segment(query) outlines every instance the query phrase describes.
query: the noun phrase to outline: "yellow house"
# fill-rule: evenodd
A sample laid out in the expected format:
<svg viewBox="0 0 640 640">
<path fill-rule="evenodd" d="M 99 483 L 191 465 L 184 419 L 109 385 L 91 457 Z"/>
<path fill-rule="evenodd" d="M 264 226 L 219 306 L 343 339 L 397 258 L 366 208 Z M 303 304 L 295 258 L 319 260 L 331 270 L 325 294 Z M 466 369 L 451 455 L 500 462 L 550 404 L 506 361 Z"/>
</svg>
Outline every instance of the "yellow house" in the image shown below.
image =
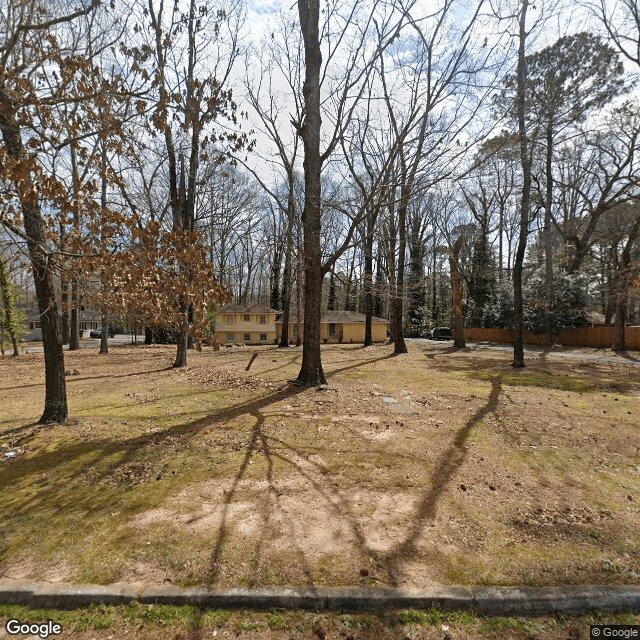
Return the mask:
<svg viewBox="0 0 640 640">
<path fill-rule="evenodd" d="M 322 315 L 320 329 L 321 343 L 364 343 L 365 325 L 366 314 L 347 311 L 327 311 Z M 372 342 L 383 342 L 387 340 L 387 333 L 388 323 L 385 318 L 372 317 Z M 293 342 L 297 337 L 297 325 L 294 321 L 289 323 L 289 340 Z M 276 334 L 279 341 L 282 328 L 282 322 L 276 321 Z M 301 339 L 304 333 L 302 324 L 301 329 Z"/>
<path fill-rule="evenodd" d="M 257 304 L 239 305 L 222 309 L 216 314 L 216 329 L 215 338 L 222 343 L 241 343 L 253 345 L 262 344 L 274 344 L 276 340 L 276 310 Z"/>
</svg>

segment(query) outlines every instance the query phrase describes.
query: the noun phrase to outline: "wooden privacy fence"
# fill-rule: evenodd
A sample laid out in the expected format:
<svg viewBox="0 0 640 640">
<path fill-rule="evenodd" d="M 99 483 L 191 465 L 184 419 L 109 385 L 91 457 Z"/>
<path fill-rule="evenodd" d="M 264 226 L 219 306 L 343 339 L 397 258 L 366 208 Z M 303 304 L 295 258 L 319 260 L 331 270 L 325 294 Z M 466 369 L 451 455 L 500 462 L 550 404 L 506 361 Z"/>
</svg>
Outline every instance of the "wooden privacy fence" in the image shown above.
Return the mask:
<svg viewBox="0 0 640 640">
<path fill-rule="evenodd" d="M 607 348 L 611 347 L 613 336 L 613 326 L 598 326 L 596 327 L 584 327 L 564 331 L 555 336 L 555 343 L 564 346 L 576 346 L 600 348 Z M 504 343 L 513 343 L 513 329 L 485 328 L 465 328 L 465 339 L 472 341 L 486 341 Z M 640 349 L 640 326 L 625 327 L 625 344 L 627 349 Z M 524 344 L 544 345 L 544 334 L 534 334 L 524 331 Z"/>
</svg>

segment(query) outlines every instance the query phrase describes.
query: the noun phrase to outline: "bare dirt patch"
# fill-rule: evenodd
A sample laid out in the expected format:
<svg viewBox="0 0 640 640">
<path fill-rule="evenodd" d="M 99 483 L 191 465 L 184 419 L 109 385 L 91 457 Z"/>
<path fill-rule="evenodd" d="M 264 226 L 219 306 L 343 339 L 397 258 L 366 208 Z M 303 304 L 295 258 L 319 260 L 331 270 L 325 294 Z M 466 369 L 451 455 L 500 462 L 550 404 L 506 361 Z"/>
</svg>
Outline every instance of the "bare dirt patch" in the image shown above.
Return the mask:
<svg viewBox="0 0 640 640">
<path fill-rule="evenodd" d="M 262 348 L 249 373 L 244 370 L 255 349 L 238 348 L 189 354 L 191 363 L 184 371 L 171 369 L 172 347 L 118 347 L 107 357 L 84 351 L 67 355 L 66 367 L 81 372 L 69 379 L 71 422 L 45 429 L 34 425 L 42 408 L 42 355 L 0 359 L 0 484 L 5 489 L 0 514 L 0 573 L 12 577 L 56 579 L 54 567 L 65 566 L 59 580 L 97 582 L 149 579 L 184 584 L 249 585 L 294 584 L 431 586 L 437 584 L 640 583 L 640 433 L 640 370 L 632 366 L 529 358 L 526 370 L 512 370 L 509 353 L 487 350 L 456 352 L 440 345 L 419 344 L 406 356 L 390 357 L 390 347 L 327 346 L 322 349 L 328 387 L 304 389 L 288 383 L 298 372 L 301 350 Z M 409 408 L 408 413 L 393 410 L 394 404 Z"/>
</svg>

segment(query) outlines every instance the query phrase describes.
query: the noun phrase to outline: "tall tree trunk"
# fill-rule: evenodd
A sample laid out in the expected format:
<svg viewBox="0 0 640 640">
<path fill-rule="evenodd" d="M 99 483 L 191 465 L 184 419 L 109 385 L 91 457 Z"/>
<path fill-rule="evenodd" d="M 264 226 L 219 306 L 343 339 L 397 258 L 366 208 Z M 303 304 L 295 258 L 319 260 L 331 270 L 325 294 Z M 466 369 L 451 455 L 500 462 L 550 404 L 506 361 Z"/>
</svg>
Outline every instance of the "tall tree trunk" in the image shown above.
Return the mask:
<svg viewBox="0 0 640 640">
<path fill-rule="evenodd" d="M 618 289 L 616 293 L 616 302 L 615 319 L 612 338 L 612 349 L 615 351 L 624 351 L 626 347 L 625 342 L 625 330 L 627 306 L 628 300 L 627 287 L 623 276 L 618 285 Z"/>
<path fill-rule="evenodd" d="M 521 8 L 519 22 L 519 44 L 517 78 L 517 107 L 520 148 L 520 159 L 523 176 L 523 182 L 520 206 L 520 225 L 518 242 L 513 270 L 514 302 L 514 354 L 512 366 L 518 368 L 525 367 L 523 341 L 524 334 L 523 313 L 522 273 L 528 234 L 531 184 L 531 161 L 525 123 L 527 72 L 525 55 L 526 33 L 526 18 L 529 0 L 521 0 Z"/>
<path fill-rule="evenodd" d="M 270 305 L 271 309 L 279 309 L 279 301 L 281 296 L 280 283 L 281 264 L 282 253 L 278 247 L 278 243 L 274 237 L 274 248 L 273 261 L 271 267 Z M 285 286 L 283 282 L 283 287 Z"/>
<path fill-rule="evenodd" d="M 102 315 L 101 320 L 101 338 L 99 354 L 108 354 L 108 330 L 107 319 L 105 315 Z"/>
<path fill-rule="evenodd" d="M 188 338 L 188 306 L 181 300 L 179 304 L 182 318 L 182 322 L 180 327 L 176 334 L 177 347 L 176 352 L 176 358 L 173 366 L 176 368 L 187 366 Z"/>
<path fill-rule="evenodd" d="M 406 252 L 406 217 L 408 201 L 408 193 L 403 193 L 401 197 L 401 203 L 398 212 L 398 233 L 399 237 L 398 252 L 398 259 L 395 302 L 394 307 L 394 323 L 396 332 L 394 346 L 394 354 L 400 354 L 407 353 L 407 349 L 404 337 L 403 315 L 404 303 L 405 256 Z M 409 190 L 409 185 L 403 185 L 402 190 Z"/>
<path fill-rule="evenodd" d="M 303 290 L 304 286 L 303 279 L 302 260 L 303 254 L 300 248 L 300 238 L 298 238 L 298 245 L 296 267 L 296 277 L 297 281 L 296 292 L 296 347 L 301 346 L 302 324 L 302 308 Z"/>
<path fill-rule="evenodd" d="M 636 213 L 636 218 L 631 228 L 622 252 L 616 276 L 616 311 L 612 345 L 613 350 L 618 351 L 623 351 L 626 349 L 625 340 L 625 329 L 628 299 L 628 293 L 631 277 L 630 269 L 631 257 L 631 253 L 633 246 L 640 235 L 640 213 Z"/>
<path fill-rule="evenodd" d="M 80 350 L 80 345 L 79 338 L 80 334 L 79 329 L 79 286 L 77 278 L 73 276 L 71 284 L 71 318 L 69 344 L 69 351 Z M 80 202 L 81 180 L 77 162 L 76 143 L 72 141 L 70 145 L 70 154 L 72 174 L 72 191 L 74 200 L 73 213 L 73 222 L 76 232 L 79 232 L 80 226 Z"/>
<path fill-rule="evenodd" d="M 368 212 L 366 219 L 366 235 L 364 241 L 364 289 L 365 311 L 365 326 L 364 347 L 369 346 L 373 344 L 372 337 L 373 297 L 373 234 L 372 213 Z"/>
<path fill-rule="evenodd" d="M 322 275 L 320 236 L 321 224 L 321 170 L 320 141 L 321 118 L 320 111 L 320 86 L 321 54 L 319 36 L 319 0 L 297 0 L 305 53 L 305 79 L 303 87 L 305 110 L 305 119 L 300 131 L 304 147 L 304 168 L 305 198 L 303 216 L 303 234 L 305 277 L 305 297 L 303 353 L 301 369 L 297 378 L 297 382 L 306 386 L 318 385 L 326 382 L 321 361 L 320 334 Z"/>
<path fill-rule="evenodd" d="M 153 331 L 150 327 L 146 326 L 144 328 L 144 344 L 147 345 L 151 345 L 153 342 Z"/>
<path fill-rule="evenodd" d="M 432 288 L 432 298 L 431 302 L 432 306 L 431 311 L 431 320 L 434 327 L 437 326 L 439 313 L 438 314 L 437 295 L 437 277 L 436 273 L 437 261 L 437 234 L 434 230 L 434 236 L 432 256 L 432 276 L 431 280 Z"/>
<path fill-rule="evenodd" d="M 390 303 L 389 316 L 390 323 L 389 328 L 389 335 L 388 344 L 395 343 L 397 328 L 396 324 L 397 320 L 397 310 L 396 312 L 397 296 L 396 263 L 396 242 L 397 238 L 394 211 L 393 205 L 389 205 L 389 215 L 387 251 L 387 258 L 389 285 L 389 299 Z"/>
<path fill-rule="evenodd" d="M 462 303 L 463 299 L 463 285 L 459 270 L 459 254 L 465 242 L 464 236 L 460 236 L 455 243 L 450 256 L 450 266 L 452 293 L 452 299 L 454 318 L 454 349 L 461 349 L 465 348 L 464 324 L 463 309 Z"/>
<path fill-rule="evenodd" d="M 46 250 L 46 238 L 44 221 L 41 214 L 38 192 L 30 173 L 26 173 L 18 187 L 18 195 L 22 211 L 24 231 L 27 238 L 27 246 L 32 268 L 41 321 L 45 366 L 45 407 L 39 423 L 61 423 L 66 421 L 68 414 L 63 349 L 54 279 L 51 269 L 51 257 Z M 25 156 L 18 124 L 16 118 L 16 108 L 4 90 L 0 88 L 0 127 L 8 156 L 18 162 L 24 162 Z"/>
<path fill-rule="evenodd" d="M 61 283 L 61 305 L 62 309 L 61 328 L 61 332 L 63 345 L 68 343 L 69 345 L 70 333 L 69 292 L 69 282 L 64 278 Z"/>
<path fill-rule="evenodd" d="M 335 280 L 335 275 L 333 271 L 331 271 L 329 279 L 329 288 L 328 293 L 327 308 L 330 310 L 336 310 Z"/>
<path fill-rule="evenodd" d="M 15 321 L 14 316 L 15 304 L 13 296 L 10 289 L 10 285 L 7 273 L 7 268 L 4 259 L 0 255 L 0 292 L 4 309 L 5 320 L 4 324 L 4 328 L 9 334 L 12 344 L 14 356 L 19 356 L 19 351 L 15 331 Z"/>
<path fill-rule="evenodd" d="M 285 348 L 289 346 L 289 328 L 291 301 L 291 287 L 293 248 L 293 213 L 288 218 L 287 224 L 286 247 L 285 260 L 282 285 L 282 307 L 283 311 L 282 318 L 282 327 L 279 345 L 279 348 Z"/>
<path fill-rule="evenodd" d="M 79 289 L 77 279 L 74 277 L 71 282 L 71 303 L 70 324 L 69 347 L 69 351 L 80 350 L 80 331 L 79 326 L 80 322 L 79 313 L 80 315 L 79 302 Z"/>
<path fill-rule="evenodd" d="M 384 308 L 382 295 L 383 287 L 383 268 L 382 264 L 383 258 L 383 253 L 380 242 L 378 240 L 376 262 L 376 273 L 375 290 L 373 306 L 373 315 L 377 317 L 384 317 L 385 312 Z"/>
<path fill-rule="evenodd" d="M 553 266 L 552 225 L 551 209 L 552 205 L 553 174 L 552 167 L 552 154 L 553 132 L 551 126 L 548 126 L 546 132 L 546 154 L 545 163 L 546 183 L 544 225 L 545 277 L 545 304 L 544 327 L 545 332 L 544 345 L 550 347 L 553 343 L 553 303 L 554 299 Z"/>
</svg>

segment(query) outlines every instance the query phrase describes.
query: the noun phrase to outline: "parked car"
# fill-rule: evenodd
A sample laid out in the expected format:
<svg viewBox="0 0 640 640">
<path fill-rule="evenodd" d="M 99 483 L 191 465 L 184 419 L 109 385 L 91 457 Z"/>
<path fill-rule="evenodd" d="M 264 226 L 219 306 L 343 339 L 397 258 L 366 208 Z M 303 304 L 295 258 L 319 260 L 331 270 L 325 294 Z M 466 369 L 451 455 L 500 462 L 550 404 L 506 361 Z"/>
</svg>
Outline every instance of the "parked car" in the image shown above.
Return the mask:
<svg viewBox="0 0 640 640">
<path fill-rule="evenodd" d="M 93 339 L 100 339 L 101 337 L 101 330 L 91 330 L 89 334 L 89 337 Z M 107 336 L 113 338 L 115 335 L 115 329 L 114 329 L 110 327 L 107 330 Z"/>
<path fill-rule="evenodd" d="M 431 329 L 428 335 L 430 339 L 437 340 L 449 340 L 453 339 L 452 332 L 451 328 L 445 327 L 436 327 Z"/>
</svg>

